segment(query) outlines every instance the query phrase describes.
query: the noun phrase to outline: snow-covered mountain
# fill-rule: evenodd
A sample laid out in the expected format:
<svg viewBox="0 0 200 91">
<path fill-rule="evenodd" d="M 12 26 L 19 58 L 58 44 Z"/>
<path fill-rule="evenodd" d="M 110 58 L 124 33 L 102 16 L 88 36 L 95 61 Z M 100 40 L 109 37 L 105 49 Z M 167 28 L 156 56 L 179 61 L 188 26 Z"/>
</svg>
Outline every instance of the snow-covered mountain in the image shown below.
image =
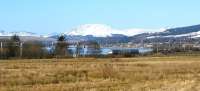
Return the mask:
<svg viewBox="0 0 200 91">
<path fill-rule="evenodd" d="M 11 36 L 15 34 L 19 36 L 23 39 L 28 40 L 33 40 L 31 39 L 38 40 L 42 40 L 46 41 L 47 40 L 51 40 L 56 41 L 59 35 L 63 34 L 65 35 L 67 40 L 74 41 L 81 41 L 94 40 L 102 43 L 106 43 L 133 42 L 140 42 L 144 40 L 145 41 L 152 42 L 152 40 L 153 40 L 157 41 L 158 39 L 162 42 L 171 40 L 171 39 L 175 40 L 179 39 L 180 40 L 188 38 L 199 39 L 200 37 L 200 25 L 189 26 L 183 27 L 174 28 L 166 29 L 133 29 L 135 28 L 127 29 L 120 29 L 114 28 L 110 26 L 102 24 L 84 24 L 86 25 L 81 25 L 72 29 L 71 30 L 70 32 L 60 33 L 52 33 L 45 35 L 39 35 L 35 33 L 29 32 L 10 32 L 0 31 L 0 38 L 10 37 Z"/>
<path fill-rule="evenodd" d="M 132 36 L 143 33 L 149 32 L 153 33 L 154 32 L 160 32 L 165 30 L 163 29 L 138 29 L 134 28 L 128 29 L 120 29 L 114 28 L 110 26 L 103 24 L 85 24 L 76 27 L 72 29 L 71 30 L 71 31 L 63 33 L 50 35 L 49 35 L 45 37 L 53 38 L 57 38 L 59 35 L 64 34 L 67 40 L 70 41 L 90 41 L 90 40 L 99 42 L 104 43 L 117 43 L 122 42 L 120 43 L 129 42 L 129 37 Z"/>
<path fill-rule="evenodd" d="M 196 38 L 200 38 L 200 25 L 193 25 L 195 26 L 190 26 L 182 27 L 167 29 L 166 31 L 158 33 L 150 34 L 149 35 L 147 38 L 153 38 L 157 37 L 158 39 L 158 37 L 163 38 L 164 37 L 165 38 L 169 37 L 168 38 L 170 37 L 175 38 L 185 37 Z"/>
<path fill-rule="evenodd" d="M 53 32 L 55 33 L 50 33 L 45 35 L 41 35 L 42 37 L 47 38 L 55 36 L 57 36 L 61 35 L 61 33 Z"/>
<path fill-rule="evenodd" d="M 161 42 L 166 42 L 170 40 L 177 40 L 177 41 L 181 40 L 183 41 L 188 38 L 192 38 L 196 40 L 199 38 L 200 38 L 200 25 L 189 26 L 183 27 L 174 28 L 162 29 L 133 29 L 120 29 L 114 28 L 110 26 L 102 24 L 84 24 L 86 25 L 81 25 L 72 29 L 70 32 L 66 32 L 62 34 L 65 34 L 67 40 L 74 41 L 81 41 L 94 40 L 103 43 L 118 43 L 131 42 L 138 43 L 142 41 L 150 42 L 154 42 L 159 40 Z M 60 35 L 58 34 L 48 36 L 51 38 L 56 38 Z"/>
<path fill-rule="evenodd" d="M 160 32 L 165 30 L 163 29 L 138 29 L 134 28 L 128 29 L 119 29 L 113 28 L 110 26 L 102 24 L 84 24 L 86 25 L 81 25 L 72 29 L 72 31 L 64 33 L 69 36 L 84 36 L 91 35 L 95 37 L 111 37 L 111 36 L 116 34 L 128 36 L 132 36 L 143 33 L 150 32 Z"/>
<path fill-rule="evenodd" d="M 161 36 L 163 35 L 152 36 L 146 37 L 149 39 L 158 37 L 156 38 L 176 38 L 185 37 L 196 38 L 200 38 L 200 31 L 196 31 L 198 32 L 194 32 L 183 34 L 177 34 L 175 35 L 171 34 L 173 35 L 169 35 Z"/>
<path fill-rule="evenodd" d="M 23 31 L 25 32 L 21 31 L 23 32 L 7 32 L 2 30 L 1 32 L 0 30 L 0 36 L 11 36 L 15 35 L 22 36 L 29 36 L 40 37 L 40 35 L 35 34 L 37 33 L 27 32 Z"/>
<path fill-rule="evenodd" d="M 142 41 L 149 42 L 147 43 L 163 42 L 163 43 L 171 41 L 180 43 L 180 41 L 183 42 L 190 41 L 190 42 L 192 41 L 196 43 L 200 43 L 200 25 L 192 25 L 194 26 L 190 26 L 182 27 L 175 28 L 165 29 L 167 30 L 163 32 L 151 33 L 144 33 L 129 37 L 132 42 L 138 43 Z"/>
<path fill-rule="evenodd" d="M 21 41 L 56 41 L 56 39 L 52 38 L 45 37 L 48 35 L 40 35 L 35 33 L 23 31 L 17 32 L 7 32 L 2 30 L 1 32 L 0 30 L 0 39 L 9 39 L 10 37 L 14 35 L 18 35 L 20 37 Z"/>
</svg>

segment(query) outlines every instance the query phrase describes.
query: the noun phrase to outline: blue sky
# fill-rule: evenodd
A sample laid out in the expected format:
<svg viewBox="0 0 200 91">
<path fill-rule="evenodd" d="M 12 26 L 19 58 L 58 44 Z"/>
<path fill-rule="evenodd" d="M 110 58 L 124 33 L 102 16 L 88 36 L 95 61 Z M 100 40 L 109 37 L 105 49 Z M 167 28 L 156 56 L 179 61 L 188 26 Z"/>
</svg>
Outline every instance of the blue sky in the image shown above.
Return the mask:
<svg viewBox="0 0 200 91">
<path fill-rule="evenodd" d="M 200 0 L 0 0 L 0 30 L 11 31 L 27 31 L 39 33 L 43 34 L 45 33 L 60 32 L 64 32 L 68 31 L 72 28 L 84 24 L 105 24 L 110 25 L 115 28 L 125 29 L 128 28 L 156 28 L 171 27 L 193 25 L 200 24 Z"/>
</svg>

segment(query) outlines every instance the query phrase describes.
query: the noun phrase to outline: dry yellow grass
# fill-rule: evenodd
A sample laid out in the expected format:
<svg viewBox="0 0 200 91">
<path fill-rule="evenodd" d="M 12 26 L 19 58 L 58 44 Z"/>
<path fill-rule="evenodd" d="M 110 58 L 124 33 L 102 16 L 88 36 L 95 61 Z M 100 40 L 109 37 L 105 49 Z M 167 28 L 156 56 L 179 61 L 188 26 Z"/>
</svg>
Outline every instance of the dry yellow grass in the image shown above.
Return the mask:
<svg viewBox="0 0 200 91">
<path fill-rule="evenodd" d="M 77 59 L 59 59 L 61 60 L 53 59 L 29 60 L 4 60 L 0 61 L 0 91 L 198 91 L 200 88 L 200 57 L 190 56 L 180 56 L 178 57 L 148 57 L 134 58 L 98 59 L 93 58 Z"/>
</svg>

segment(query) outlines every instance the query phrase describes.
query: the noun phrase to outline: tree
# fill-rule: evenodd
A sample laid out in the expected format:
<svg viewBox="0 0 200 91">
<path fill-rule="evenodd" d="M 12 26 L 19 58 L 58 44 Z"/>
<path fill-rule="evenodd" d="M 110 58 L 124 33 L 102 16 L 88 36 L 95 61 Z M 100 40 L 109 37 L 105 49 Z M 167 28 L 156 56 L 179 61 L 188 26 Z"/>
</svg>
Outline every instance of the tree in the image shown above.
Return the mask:
<svg viewBox="0 0 200 91">
<path fill-rule="evenodd" d="M 1 46 L 0 53 L 1 56 L 0 57 L 2 59 L 8 59 L 9 55 L 8 54 L 9 51 L 7 46 L 5 46 L 5 43 L 11 41 L 8 39 L 0 39 L 1 44 L 0 45 Z"/>
<path fill-rule="evenodd" d="M 19 36 L 15 34 L 16 35 L 11 36 L 10 41 L 8 43 L 8 56 L 11 57 L 18 57 L 20 53 L 20 40 Z"/>
<path fill-rule="evenodd" d="M 15 35 L 11 36 L 11 41 L 18 42 L 20 42 L 20 39 L 18 35 L 14 34 Z"/>
<path fill-rule="evenodd" d="M 28 41 L 30 42 L 25 42 L 23 46 L 23 58 L 44 58 L 45 56 L 45 49 L 44 51 L 42 43 L 35 41 Z"/>
<path fill-rule="evenodd" d="M 92 53 L 94 56 L 98 56 L 99 55 L 101 51 L 99 43 L 95 41 L 90 41 L 90 45 L 91 43 L 90 47 L 93 49 Z"/>
<path fill-rule="evenodd" d="M 81 44 L 82 43 L 78 42 L 76 44 L 76 51 L 75 52 L 77 58 L 78 56 L 79 58 L 80 54 L 82 47 L 81 49 Z"/>
<path fill-rule="evenodd" d="M 68 56 L 68 52 L 66 51 L 68 47 L 68 43 L 65 41 L 65 37 L 66 36 L 62 35 L 58 37 L 57 43 L 55 49 L 55 53 L 57 57 L 63 57 Z"/>
</svg>

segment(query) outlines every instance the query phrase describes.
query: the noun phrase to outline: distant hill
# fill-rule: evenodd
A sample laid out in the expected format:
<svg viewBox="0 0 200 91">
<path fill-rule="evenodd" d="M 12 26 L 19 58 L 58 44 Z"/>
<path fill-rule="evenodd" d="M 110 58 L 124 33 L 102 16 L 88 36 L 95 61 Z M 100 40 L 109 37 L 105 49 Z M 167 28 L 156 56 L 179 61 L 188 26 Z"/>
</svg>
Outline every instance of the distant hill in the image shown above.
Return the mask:
<svg viewBox="0 0 200 91">
<path fill-rule="evenodd" d="M 130 41 L 138 43 L 139 42 L 143 40 L 143 41 L 150 42 L 155 42 L 157 41 L 162 42 L 175 41 L 180 41 L 180 40 L 182 41 L 190 39 L 198 41 L 198 40 L 200 37 L 200 25 L 193 25 L 195 26 L 190 26 L 182 27 L 167 29 L 166 30 L 162 32 L 150 33 L 144 33 L 133 36 L 130 37 Z"/>
<path fill-rule="evenodd" d="M 93 24 L 92 25 L 88 24 L 90 25 L 85 25 L 74 28 L 72 31 L 64 33 L 53 33 L 45 35 L 38 35 L 34 33 L 28 32 L 10 32 L 0 31 L 0 39 L 4 38 L 8 38 L 13 35 L 15 34 L 19 35 L 22 40 L 25 41 L 35 40 L 40 41 L 56 41 L 56 40 L 60 34 L 64 34 L 67 40 L 68 41 L 72 42 L 83 41 L 89 41 L 91 40 L 96 41 L 103 44 L 125 43 L 131 42 L 136 43 L 140 43 L 141 41 L 150 43 L 153 42 L 159 41 L 160 42 L 177 41 L 183 41 L 188 39 L 192 39 L 198 41 L 200 38 L 200 25 L 189 26 L 183 27 L 173 28 L 162 30 L 154 30 L 159 32 L 144 32 L 147 30 L 142 30 L 139 32 L 138 33 L 139 30 L 125 30 L 123 31 L 117 30 L 105 25 Z M 137 31 L 134 33 L 132 32 Z"/>
<path fill-rule="evenodd" d="M 164 35 L 177 35 L 186 34 L 198 32 L 200 31 L 200 25 L 196 25 L 192 26 L 182 27 L 176 28 L 168 29 L 164 32 L 160 34 Z"/>
<path fill-rule="evenodd" d="M 0 39 L 9 39 L 11 36 L 16 35 L 20 36 L 21 41 L 55 41 L 55 39 L 54 38 L 50 38 L 40 35 L 39 35 L 35 33 L 23 31 L 24 32 L 12 32 L 0 31 Z"/>
</svg>

